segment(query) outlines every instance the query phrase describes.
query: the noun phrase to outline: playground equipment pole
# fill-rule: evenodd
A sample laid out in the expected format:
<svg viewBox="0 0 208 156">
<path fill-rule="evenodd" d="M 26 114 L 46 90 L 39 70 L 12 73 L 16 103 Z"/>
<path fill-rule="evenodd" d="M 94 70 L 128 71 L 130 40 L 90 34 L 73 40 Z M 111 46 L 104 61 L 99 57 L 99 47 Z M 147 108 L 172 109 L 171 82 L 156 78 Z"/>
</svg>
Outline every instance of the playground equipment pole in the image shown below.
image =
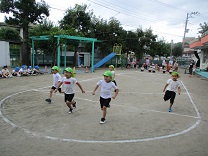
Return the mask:
<svg viewBox="0 0 208 156">
<path fill-rule="evenodd" d="M 32 38 L 32 68 L 34 68 L 34 40 Z"/>
<path fill-rule="evenodd" d="M 91 72 L 94 72 L 94 41 L 92 41 L 92 53 L 91 66 Z"/>
<path fill-rule="evenodd" d="M 57 58 L 57 65 L 60 69 L 60 37 L 58 37 L 57 40 L 58 47 Z"/>
<path fill-rule="evenodd" d="M 64 52 L 64 70 L 66 67 L 66 46 L 67 46 L 65 41 Z"/>
</svg>

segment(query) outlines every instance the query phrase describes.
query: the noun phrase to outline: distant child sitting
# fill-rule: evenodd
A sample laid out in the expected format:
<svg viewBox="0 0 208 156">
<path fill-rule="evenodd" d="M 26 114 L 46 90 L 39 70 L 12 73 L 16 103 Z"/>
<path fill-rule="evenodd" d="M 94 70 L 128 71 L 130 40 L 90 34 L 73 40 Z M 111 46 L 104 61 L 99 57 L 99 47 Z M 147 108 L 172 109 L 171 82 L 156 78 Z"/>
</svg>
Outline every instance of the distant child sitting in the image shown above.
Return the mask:
<svg viewBox="0 0 208 156">
<path fill-rule="evenodd" d="M 75 94 L 74 85 L 75 84 L 77 84 L 80 89 L 83 92 L 81 93 L 85 93 L 85 92 L 82 87 L 81 85 L 74 77 L 73 69 L 69 67 L 65 69 L 65 74 L 64 72 L 65 77 L 62 78 L 61 82 L 60 82 L 55 90 L 56 93 L 58 89 L 63 83 L 64 85 L 65 100 L 67 107 L 68 105 L 69 109 L 68 113 L 71 114 L 73 109 L 72 106 L 75 108 L 76 108 L 76 103 L 73 99 Z"/>
<path fill-rule="evenodd" d="M 144 65 L 142 65 L 141 70 L 143 73 L 144 69 Z"/>
<path fill-rule="evenodd" d="M 28 66 L 28 74 L 31 75 L 33 74 L 33 71 L 32 66 Z"/>
<path fill-rule="evenodd" d="M 164 99 L 164 101 L 170 100 L 170 106 L 168 110 L 170 112 L 172 112 L 172 108 L 176 94 L 177 90 L 178 92 L 179 96 L 181 91 L 180 87 L 180 83 L 177 79 L 180 77 L 178 73 L 176 72 L 172 72 L 172 79 L 168 79 L 166 84 L 163 90 L 163 92 L 165 92 Z M 165 91 L 166 90 L 166 93 Z"/>
<path fill-rule="evenodd" d="M 12 77 L 12 76 L 7 67 L 8 66 L 4 66 L 2 70 L 2 76 L 3 78 L 7 78 Z"/>
<path fill-rule="evenodd" d="M 15 67 L 12 72 L 12 75 L 15 76 L 21 76 L 19 73 L 20 68 L 19 67 Z"/>
<path fill-rule="evenodd" d="M 37 64 L 33 69 L 33 75 L 43 74 L 44 73 L 39 70 L 39 66 Z"/>
<path fill-rule="evenodd" d="M 29 76 L 28 72 L 27 67 L 26 65 L 22 65 L 22 66 L 19 71 L 19 74 L 22 76 Z"/>
<path fill-rule="evenodd" d="M 107 111 L 107 107 L 110 107 L 110 104 L 111 98 L 115 99 L 117 95 L 119 90 L 118 89 L 116 85 L 110 80 L 112 80 L 112 76 L 113 76 L 111 72 L 112 71 L 107 71 L 103 74 L 104 76 L 104 80 L 100 80 L 97 84 L 92 94 L 93 95 L 95 95 L 95 93 L 99 86 L 101 87 L 100 98 L 100 103 L 101 109 L 103 112 L 102 117 L 100 123 L 100 124 L 104 124 L 106 120 Z M 112 98 L 112 90 L 111 92 L 112 87 L 115 91 L 116 90 L 114 95 Z"/>
<path fill-rule="evenodd" d="M 53 66 L 51 70 L 52 70 L 53 76 L 53 84 L 50 90 L 49 98 L 44 101 L 47 101 L 50 105 L 51 102 L 52 94 L 56 88 L 58 89 L 59 93 L 61 93 L 61 86 L 58 88 L 57 88 L 59 83 L 60 82 L 62 78 L 60 74 L 59 75 L 60 70 L 57 66 Z"/>
</svg>

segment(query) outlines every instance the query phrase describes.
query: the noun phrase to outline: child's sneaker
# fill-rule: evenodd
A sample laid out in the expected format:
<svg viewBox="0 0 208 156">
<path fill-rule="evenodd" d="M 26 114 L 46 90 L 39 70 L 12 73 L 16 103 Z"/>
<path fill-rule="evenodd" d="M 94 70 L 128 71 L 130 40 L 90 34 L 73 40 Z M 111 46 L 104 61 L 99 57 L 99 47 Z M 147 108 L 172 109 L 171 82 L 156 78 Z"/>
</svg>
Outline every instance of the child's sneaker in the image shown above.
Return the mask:
<svg viewBox="0 0 208 156">
<path fill-rule="evenodd" d="M 168 112 L 172 112 L 172 109 L 170 108 L 169 107 Z"/>
<path fill-rule="evenodd" d="M 49 103 L 51 103 L 51 99 L 46 99 L 45 101 Z"/>
<path fill-rule="evenodd" d="M 76 107 L 76 102 L 72 104 L 72 105 L 75 110 Z"/>
<path fill-rule="evenodd" d="M 68 113 L 71 114 L 73 109 L 69 109 Z"/>
<path fill-rule="evenodd" d="M 105 122 L 105 118 L 101 118 L 100 124 L 104 124 Z"/>
</svg>

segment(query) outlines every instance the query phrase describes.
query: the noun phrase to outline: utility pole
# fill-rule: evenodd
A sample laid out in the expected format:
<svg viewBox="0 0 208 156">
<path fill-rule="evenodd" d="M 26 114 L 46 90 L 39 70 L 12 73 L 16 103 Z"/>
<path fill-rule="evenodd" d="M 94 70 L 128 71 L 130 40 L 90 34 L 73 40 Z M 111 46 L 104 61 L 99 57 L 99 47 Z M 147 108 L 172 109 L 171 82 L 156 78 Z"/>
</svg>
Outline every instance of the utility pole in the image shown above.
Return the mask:
<svg viewBox="0 0 208 156">
<path fill-rule="evenodd" d="M 185 25 L 184 33 L 182 45 L 183 52 L 184 52 L 184 48 L 185 38 L 187 31 L 187 29 L 188 19 L 193 17 L 191 16 L 194 15 L 198 15 L 201 13 L 197 12 L 190 12 L 192 13 L 187 13 Z"/>
</svg>

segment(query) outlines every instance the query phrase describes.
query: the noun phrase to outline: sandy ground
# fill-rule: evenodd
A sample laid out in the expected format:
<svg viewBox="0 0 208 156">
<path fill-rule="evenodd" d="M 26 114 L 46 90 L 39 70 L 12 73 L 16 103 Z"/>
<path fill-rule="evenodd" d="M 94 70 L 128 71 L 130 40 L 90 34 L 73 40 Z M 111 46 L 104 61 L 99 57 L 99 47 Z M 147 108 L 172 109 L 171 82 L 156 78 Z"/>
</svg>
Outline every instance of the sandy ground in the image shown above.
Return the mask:
<svg viewBox="0 0 208 156">
<path fill-rule="evenodd" d="M 93 156 L 127 156 L 150 155 L 159 156 L 163 155 L 174 156 L 184 156 L 182 155 L 195 156 L 197 155 L 204 156 L 208 155 L 208 151 L 207 147 L 208 141 L 208 104 L 207 100 L 208 92 L 208 80 L 198 76 L 194 76 L 191 78 L 181 70 L 182 89 L 182 94 L 176 96 L 175 102 L 172 113 L 167 112 L 169 103 L 162 100 L 163 96 L 162 90 L 166 81 L 171 76 L 167 74 L 142 72 L 138 70 L 119 70 L 118 68 L 116 78 L 120 91 L 118 97 L 111 101 L 111 107 L 108 111 L 105 125 L 100 125 L 101 112 L 98 100 L 99 98 L 99 89 L 94 97 L 91 94 L 98 80 L 103 79 L 102 75 L 105 70 L 98 70 L 94 73 L 87 73 L 77 74 L 76 78 L 82 85 L 86 92 L 82 94 L 76 85 L 75 101 L 77 102 L 77 107 L 72 114 L 68 114 L 68 109 L 64 102 L 63 94 L 56 93 L 53 97 L 51 105 L 44 101 L 49 96 L 49 90 L 52 84 L 52 74 L 47 74 L 39 76 L 23 77 L 18 77 L 7 79 L 0 79 L 0 95 L 1 103 L 0 126 L 0 156 L 28 156 L 32 155 L 37 156 L 60 156 L 64 155 Z"/>
</svg>

